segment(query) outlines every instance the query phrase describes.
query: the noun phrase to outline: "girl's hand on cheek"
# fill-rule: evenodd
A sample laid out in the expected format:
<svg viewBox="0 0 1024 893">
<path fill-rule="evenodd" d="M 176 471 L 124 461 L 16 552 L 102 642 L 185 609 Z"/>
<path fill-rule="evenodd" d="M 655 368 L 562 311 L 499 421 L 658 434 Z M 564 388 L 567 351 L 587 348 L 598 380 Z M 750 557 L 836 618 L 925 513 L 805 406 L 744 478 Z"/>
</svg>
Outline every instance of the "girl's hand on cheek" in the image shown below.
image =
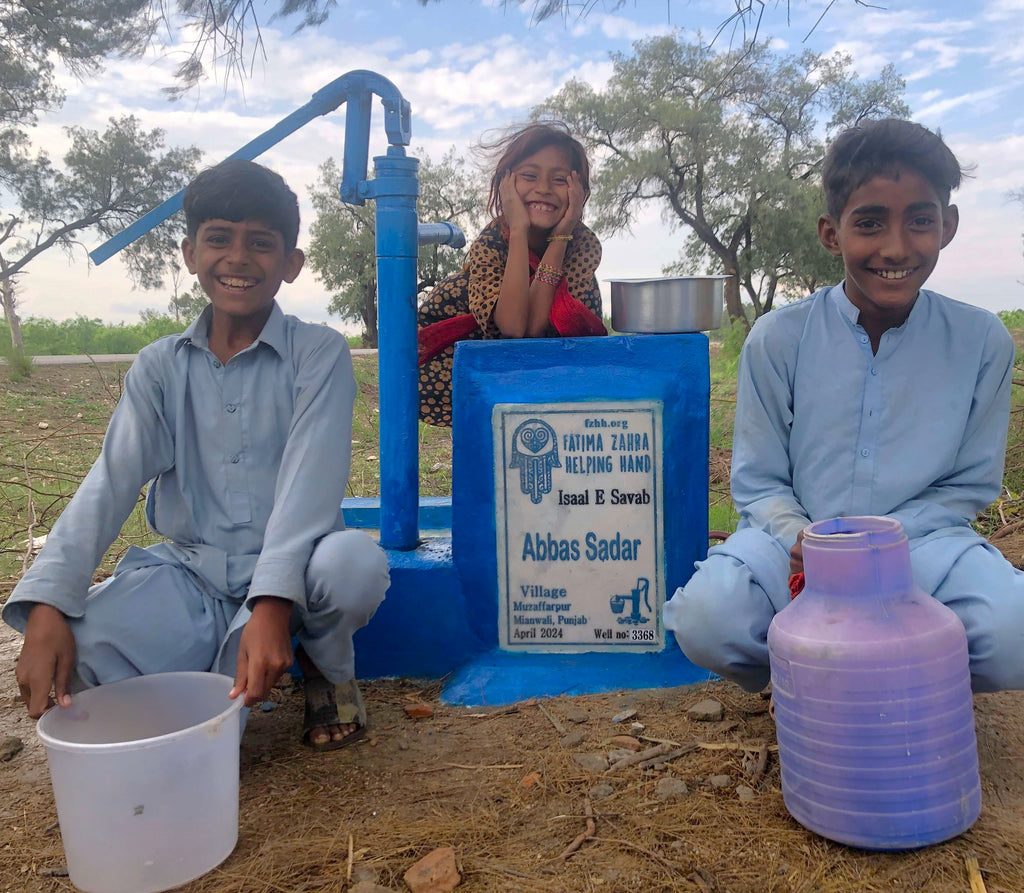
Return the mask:
<svg viewBox="0 0 1024 893">
<path fill-rule="evenodd" d="M 570 235 L 582 218 L 585 201 L 585 194 L 577 172 L 573 171 L 569 173 L 568 184 L 568 203 L 564 214 L 559 222 L 552 231 L 552 235 Z"/>
<path fill-rule="evenodd" d="M 529 227 L 529 217 L 527 209 L 516 188 L 515 174 L 509 170 L 502 178 L 499 188 L 499 196 L 501 203 L 502 213 L 510 230 L 526 231 Z"/>
</svg>

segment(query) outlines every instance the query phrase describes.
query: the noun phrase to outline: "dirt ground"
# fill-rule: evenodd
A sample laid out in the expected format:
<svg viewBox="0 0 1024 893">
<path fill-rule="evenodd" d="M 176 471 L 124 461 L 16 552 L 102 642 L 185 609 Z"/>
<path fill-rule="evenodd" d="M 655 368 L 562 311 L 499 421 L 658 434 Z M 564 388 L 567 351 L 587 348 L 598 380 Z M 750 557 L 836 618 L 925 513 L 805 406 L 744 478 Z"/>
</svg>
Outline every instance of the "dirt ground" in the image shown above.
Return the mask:
<svg viewBox="0 0 1024 893">
<path fill-rule="evenodd" d="M 237 848 L 221 866 L 184 888 L 189 893 L 342 893 L 364 879 L 404 892 L 403 873 L 437 846 L 454 848 L 466 893 L 574 893 L 582 890 L 603 893 L 831 893 L 923 890 L 932 893 L 974 893 L 964 859 L 976 856 L 988 893 L 1024 893 L 1024 692 L 981 695 L 975 701 L 984 804 L 979 822 L 958 839 L 919 851 L 891 855 L 856 851 L 824 840 L 794 823 L 783 806 L 773 726 L 765 700 L 726 683 L 559 698 L 496 708 L 460 708 L 438 703 L 439 683 L 381 679 L 362 685 L 372 717 L 368 739 L 336 753 L 316 754 L 298 744 L 302 694 L 289 685 L 275 691 L 275 710 L 253 712 L 242 743 L 240 833 Z M 44 752 L 18 699 L 13 672 L 19 637 L 0 625 L 0 892 L 41 893 L 70 890 Z M 629 768 L 608 776 L 580 765 L 576 757 L 608 753 L 636 720 L 644 747 L 664 740 L 697 747 L 656 768 Z M 697 722 L 687 716 L 688 708 L 710 696 L 725 706 L 722 722 Z M 27 438 L 39 429 L 29 402 L 15 413 L 1 412 Z M 1024 564 L 1024 531 L 996 543 L 1013 562 Z M 72 410 L 83 401 L 75 392 L 84 371 L 59 387 Z M 412 720 L 403 708 L 418 702 L 433 707 L 433 716 Z M 593 832 L 572 855 L 561 855 L 587 827 L 592 812 Z M 24 747 L 4 761 L 4 740 L 17 739 Z M 756 758 L 761 746 L 767 747 L 767 764 L 759 772 Z M 613 724 L 613 716 L 635 709 L 636 718 Z M 667 779 L 685 783 L 671 793 Z"/>
<path fill-rule="evenodd" d="M 609 893 L 692 891 L 699 893 L 825 893 L 829 891 L 972 891 L 964 858 L 976 855 L 988 893 L 1024 892 L 1024 692 L 982 695 L 975 698 L 984 805 L 981 817 L 967 833 L 952 841 L 916 852 L 889 854 L 861 852 L 825 841 L 796 824 L 784 810 L 768 702 L 727 683 L 560 698 L 487 709 L 439 705 L 438 689 L 403 679 L 364 683 L 373 728 L 365 742 L 337 752 L 317 755 L 298 745 L 302 693 L 288 685 L 275 692 L 276 710 L 253 712 L 241 746 L 240 842 L 224 864 L 182 890 L 199 893 L 341 893 L 363 879 L 404 892 L 403 873 L 437 846 L 454 847 L 466 893 L 602 891 Z M 74 889 L 68 881 L 44 752 L 17 698 L 13 672 L 19 638 L 5 628 L 0 634 L 0 739 L 18 737 L 25 747 L 0 766 L 0 892 L 49 893 Z M 633 721 L 644 724 L 640 736 L 701 746 L 656 769 L 627 768 L 611 776 L 579 766 L 576 755 L 608 753 Z M 710 696 L 725 706 L 722 722 L 697 722 L 687 717 L 687 708 Z M 587 826 L 587 810 L 593 812 L 594 832 L 572 856 L 560 855 Z M 433 706 L 433 717 L 411 720 L 404 708 L 416 702 Z M 668 797 L 663 779 L 683 781 L 685 788 Z M 757 775 L 758 746 L 767 745 L 767 766 Z M 616 724 L 613 716 L 635 709 L 635 718 Z"/>
</svg>

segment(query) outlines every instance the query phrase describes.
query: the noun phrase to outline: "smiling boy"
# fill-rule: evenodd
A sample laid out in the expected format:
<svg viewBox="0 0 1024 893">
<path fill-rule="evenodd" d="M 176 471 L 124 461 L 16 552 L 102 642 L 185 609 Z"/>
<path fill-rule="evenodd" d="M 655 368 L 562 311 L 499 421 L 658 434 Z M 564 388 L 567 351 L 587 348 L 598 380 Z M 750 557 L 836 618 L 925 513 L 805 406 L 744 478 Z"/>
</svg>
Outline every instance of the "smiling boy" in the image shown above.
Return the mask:
<svg viewBox="0 0 1024 893">
<path fill-rule="evenodd" d="M 937 135 L 910 121 L 884 120 L 864 123 L 840 135 L 829 149 L 822 172 L 827 208 L 817 227 L 822 245 L 844 261 L 845 281 L 760 318 L 745 343 L 739 367 L 731 488 L 741 519 L 736 532 L 713 550 L 664 608 L 665 622 L 690 660 L 754 691 L 770 679 L 766 638 L 771 618 L 789 602 L 788 575 L 802 569 L 801 532 L 811 522 L 843 515 L 884 515 L 900 520 L 908 537 L 915 582 L 958 614 L 967 631 L 973 687 L 978 691 L 1024 687 L 1024 576 L 969 526 L 972 520 L 1001 493 L 1014 350 L 1011 337 L 995 315 L 922 288 L 956 231 L 959 212 L 948 202 L 963 173 L 954 155 Z"/>
<path fill-rule="evenodd" d="M 305 678 L 306 710 L 304 741 L 321 750 L 355 741 L 365 730 L 365 711 L 354 680 L 353 632 L 367 623 L 386 592 L 389 574 L 383 553 L 364 532 L 344 530 L 339 510 L 347 481 L 355 384 L 347 341 L 335 331 L 284 315 L 275 299 L 281 284 L 295 281 L 305 258 L 296 245 L 299 223 L 297 198 L 278 175 L 255 163 L 232 158 L 200 174 L 184 193 L 187 237 L 181 245 L 185 262 L 211 303 L 183 335 L 163 338 L 143 349 L 127 374 L 100 456 L 48 536 L 46 545 L 3 607 L 3 619 L 26 636 L 15 674 L 30 715 L 37 718 L 52 702 L 67 707 L 75 690 L 138 675 L 178 670 L 216 670 L 235 677 L 231 697 L 244 696 L 247 707 L 262 701 L 293 660 L 292 635 L 298 638 L 297 660 Z M 109 579 L 90 588 L 91 575 L 147 485 L 146 520 L 166 541 L 144 549 L 131 547 Z"/>
</svg>

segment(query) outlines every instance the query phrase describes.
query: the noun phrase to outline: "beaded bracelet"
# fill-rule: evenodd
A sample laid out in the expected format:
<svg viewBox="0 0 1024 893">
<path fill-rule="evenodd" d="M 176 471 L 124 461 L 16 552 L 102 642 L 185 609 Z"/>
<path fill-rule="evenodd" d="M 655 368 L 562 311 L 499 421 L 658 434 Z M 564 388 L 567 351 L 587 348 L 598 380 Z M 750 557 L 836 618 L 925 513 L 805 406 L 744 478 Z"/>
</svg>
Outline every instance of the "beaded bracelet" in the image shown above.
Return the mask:
<svg viewBox="0 0 1024 893">
<path fill-rule="evenodd" d="M 549 236 L 547 239 L 548 242 L 554 242 L 561 241 L 568 242 L 573 240 L 573 234 L 564 234 L 562 235 L 557 235 Z"/>
<path fill-rule="evenodd" d="M 562 279 L 562 271 L 555 267 L 541 262 L 536 269 L 535 278 L 542 282 L 556 287 Z"/>
</svg>

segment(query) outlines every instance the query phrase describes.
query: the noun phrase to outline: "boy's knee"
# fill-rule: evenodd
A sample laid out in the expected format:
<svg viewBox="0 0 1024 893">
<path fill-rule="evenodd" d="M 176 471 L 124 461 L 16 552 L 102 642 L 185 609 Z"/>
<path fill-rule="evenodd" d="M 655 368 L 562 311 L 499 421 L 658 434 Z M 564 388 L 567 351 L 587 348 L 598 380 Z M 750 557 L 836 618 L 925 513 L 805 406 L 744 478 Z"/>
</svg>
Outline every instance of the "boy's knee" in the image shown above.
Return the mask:
<svg viewBox="0 0 1024 893">
<path fill-rule="evenodd" d="M 727 555 L 713 555 L 703 562 L 685 586 L 681 587 L 665 605 L 663 614 L 666 628 L 672 631 L 681 650 L 691 662 L 753 691 L 763 688 L 769 677 L 766 636 L 774 611 L 767 595 L 754 579 L 750 569 L 737 559 Z"/>
<path fill-rule="evenodd" d="M 1024 688 L 1024 574 L 1017 570 L 992 546 L 982 541 L 959 537 L 946 538 L 923 544 L 912 552 L 915 576 L 919 585 L 956 613 L 965 628 L 968 644 L 973 691 L 984 692 Z M 957 550 L 950 565 L 950 551 Z"/>
<path fill-rule="evenodd" d="M 1024 689 L 1024 579 L 1015 589 L 1005 593 L 1005 597 L 990 602 L 983 622 L 974 623 L 968 633 L 972 686 L 974 692 L 988 692 Z"/>
<path fill-rule="evenodd" d="M 342 609 L 372 614 L 383 599 L 389 584 L 389 571 L 386 555 L 368 534 L 358 529 L 331 532 L 320 540 L 312 553 L 307 569 L 307 586 L 311 604 L 328 598 Z"/>
</svg>

